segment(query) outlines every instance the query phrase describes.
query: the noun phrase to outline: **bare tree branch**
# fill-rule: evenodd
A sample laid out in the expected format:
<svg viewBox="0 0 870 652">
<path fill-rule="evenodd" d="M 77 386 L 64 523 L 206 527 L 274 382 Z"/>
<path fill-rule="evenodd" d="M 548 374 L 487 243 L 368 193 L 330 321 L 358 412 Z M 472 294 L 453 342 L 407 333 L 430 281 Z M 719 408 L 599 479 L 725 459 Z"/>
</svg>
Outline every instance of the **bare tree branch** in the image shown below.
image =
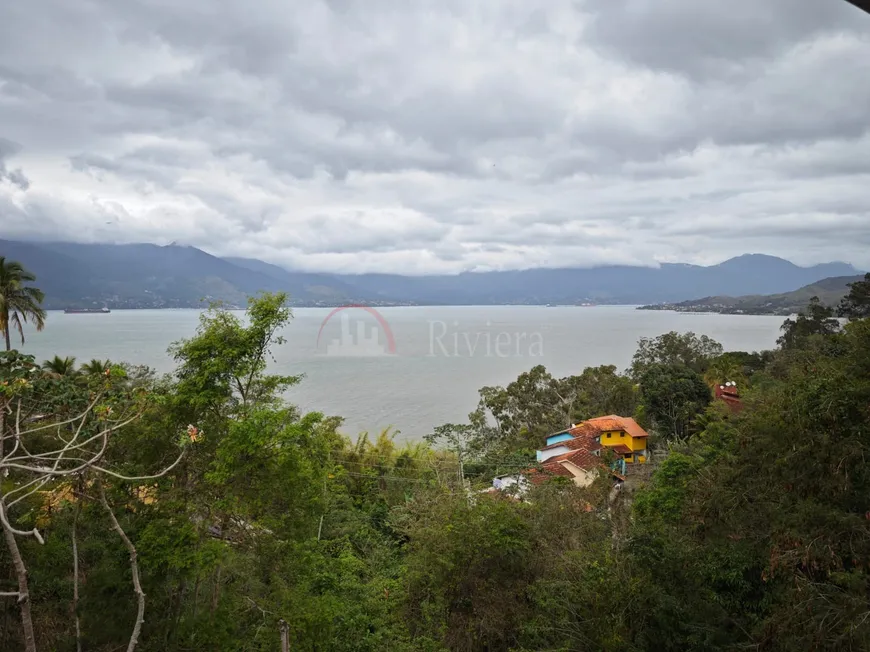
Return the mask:
<svg viewBox="0 0 870 652">
<path fill-rule="evenodd" d="M 73 561 L 73 606 L 72 606 L 75 623 L 76 643 L 76 652 L 82 652 L 80 619 L 78 610 L 79 596 L 79 562 L 77 538 L 77 524 L 81 509 L 81 501 L 77 502 L 71 530 Z"/>
<path fill-rule="evenodd" d="M 26 652 L 36 652 L 28 586 L 27 570 L 16 541 L 16 537 L 33 537 L 41 544 L 45 542 L 37 528 L 27 531 L 13 527 L 9 510 L 60 479 L 79 476 L 78 499 L 82 498 L 81 474 L 90 471 L 128 481 L 155 479 L 166 475 L 179 464 L 184 455 L 183 448 L 175 461 L 157 474 L 138 476 L 128 476 L 99 465 L 104 458 L 111 438 L 121 429 L 141 417 L 142 411 L 122 410 L 118 418 L 110 418 L 108 413 L 98 420 L 92 412 L 103 396 L 100 392 L 89 403 L 85 410 L 73 417 L 22 430 L 21 415 L 21 398 L 16 402 L 14 430 L 5 415 L 10 414 L 11 401 L 0 406 L 2 421 L 0 436 L 10 431 L 14 444 L 5 454 L 0 453 L 0 476 L 5 477 L 13 470 L 31 476 L 6 494 L 0 493 L 0 523 L 18 578 L 18 591 L 0 593 L 4 597 L 18 597 Z M 138 607 L 136 620 L 127 650 L 133 652 L 137 646 L 144 620 L 145 597 L 140 580 L 136 548 L 121 527 L 108 502 L 103 485 L 98 478 L 99 501 L 110 517 L 112 526 L 128 549 Z M 73 613 L 75 621 L 77 652 L 81 652 L 82 645 L 79 612 L 79 590 L 80 576 L 77 534 L 77 524 L 81 508 L 79 500 L 72 525 L 73 581 Z M 31 452 L 28 447 L 34 433 L 47 433 L 57 439 L 54 449 L 42 452 Z M 91 428 L 99 431 L 93 434 L 84 435 Z"/>
<path fill-rule="evenodd" d="M 129 553 L 130 564 L 132 573 L 133 584 L 138 603 L 137 616 L 126 652 L 135 652 L 144 619 L 145 603 L 145 594 L 142 589 L 140 581 L 137 558 L 137 550 L 121 526 L 107 501 L 104 488 L 101 482 L 97 480 L 99 490 L 100 502 L 110 518 L 113 528 L 122 540 Z"/>
<path fill-rule="evenodd" d="M 140 476 L 126 476 L 92 464 L 92 468 L 97 471 L 126 481 L 135 481 L 155 479 L 164 476 L 177 466 L 181 461 L 184 455 L 184 450 L 182 450 L 178 457 L 172 464 L 160 472 L 156 474 Z"/>
<path fill-rule="evenodd" d="M 65 420 L 58 422 L 53 422 L 46 425 L 29 429 L 23 433 L 20 432 L 20 399 L 18 402 L 18 413 L 16 417 L 16 432 L 25 435 L 30 434 L 58 426 L 69 424 L 87 416 L 102 396 L 102 394 L 98 394 L 82 413 Z"/>
<path fill-rule="evenodd" d="M 2 501 L 0 499 L 0 517 L 2 517 L 2 529 L 9 553 L 12 558 L 19 589 L 17 594 L 25 645 L 25 652 L 37 652 L 32 618 L 26 567 L 20 553 L 15 536 L 16 531 L 8 523 Z M 32 533 L 22 533 L 26 536 Z"/>
</svg>

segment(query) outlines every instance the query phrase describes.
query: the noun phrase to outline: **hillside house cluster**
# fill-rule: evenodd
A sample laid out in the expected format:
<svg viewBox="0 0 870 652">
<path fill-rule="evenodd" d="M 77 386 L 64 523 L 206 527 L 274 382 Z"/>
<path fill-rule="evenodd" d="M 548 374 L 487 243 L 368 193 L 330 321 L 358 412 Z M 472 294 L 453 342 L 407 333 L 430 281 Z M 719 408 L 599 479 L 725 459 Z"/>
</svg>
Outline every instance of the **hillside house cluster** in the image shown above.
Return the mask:
<svg viewBox="0 0 870 652">
<path fill-rule="evenodd" d="M 547 437 L 545 444 L 536 454 L 540 468 L 530 469 L 522 473 L 496 477 L 493 482 L 493 489 L 502 490 L 515 488 L 521 492 L 527 489 L 530 484 L 537 484 L 555 476 L 571 479 L 576 485 L 582 487 L 590 485 L 602 471 L 608 472 L 616 485 L 623 483 L 627 464 L 645 464 L 648 456 L 647 440 L 649 434 L 632 419 L 615 415 L 609 415 L 588 420 Z M 615 461 L 602 456 L 602 451 L 610 450 L 616 457 Z"/>
<path fill-rule="evenodd" d="M 628 465 L 646 464 L 649 456 L 648 445 L 648 434 L 634 419 L 615 415 L 608 415 L 587 420 L 547 437 L 544 446 L 536 452 L 538 467 L 518 473 L 495 477 L 490 491 L 509 491 L 522 494 L 532 485 L 541 483 L 552 477 L 562 477 L 572 480 L 577 486 L 584 487 L 589 485 L 604 471 L 610 474 L 616 487 L 622 486 Z M 743 405 L 735 383 L 729 381 L 714 388 L 715 398 L 722 401 L 734 412 L 742 411 Z M 610 451 L 612 455 L 602 456 L 603 451 Z"/>
<path fill-rule="evenodd" d="M 609 415 L 588 420 L 576 425 L 565 431 L 551 435 L 547 438 L 545 447 L 537 452 L 537 461 L 542 462 L 573 450 L 584 449 L 596 453 L 605 448 L 609 449 L 627 463 L 645 463 L 648 454 L 647 447 L 648 434 L 634 419 L 615 415 Z"/>
</svg>

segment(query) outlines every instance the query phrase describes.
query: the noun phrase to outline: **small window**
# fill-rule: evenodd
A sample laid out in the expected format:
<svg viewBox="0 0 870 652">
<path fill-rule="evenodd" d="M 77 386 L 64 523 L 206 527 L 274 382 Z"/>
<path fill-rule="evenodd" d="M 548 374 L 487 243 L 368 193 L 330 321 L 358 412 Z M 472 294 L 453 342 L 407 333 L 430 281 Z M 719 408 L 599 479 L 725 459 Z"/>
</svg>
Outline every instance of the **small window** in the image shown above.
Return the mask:
<svg viewBox="0 0 870 652">
<path fill-rule="evenodd" d="M 611 433 L 607 432 L 609 433 L 606 433 L 606 437 L 609 438 L 611 437 Z"/>
</svg>

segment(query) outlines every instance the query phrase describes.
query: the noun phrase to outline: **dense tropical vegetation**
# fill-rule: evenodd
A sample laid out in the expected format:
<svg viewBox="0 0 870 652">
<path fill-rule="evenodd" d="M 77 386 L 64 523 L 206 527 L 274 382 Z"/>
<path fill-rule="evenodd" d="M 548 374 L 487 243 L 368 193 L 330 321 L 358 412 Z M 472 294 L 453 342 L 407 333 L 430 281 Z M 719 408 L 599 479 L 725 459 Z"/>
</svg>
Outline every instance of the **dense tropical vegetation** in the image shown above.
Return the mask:
<svg viewBox="0 0 870 652">
<path fill-rule="evenodd" d="M 631 370 L 599 366 L 562 379 L 537 366 L 504 387 L 485 387 L 467 423 L 441 425 L 425 442 L 398 446 L 388 432 L 351 439 L 339 434 L 340 418 L 300 412 L 283 398 L 300 377 L 269 374 L 269 355 L 291 317 L 282 294 L 253 298 L 244 321 L 217 307 L 204 314 L 197 333 L 172 347 L 178 370 L 165 378 L 128 364 L 57 357 L 43 364 L 15 350 L 0 354 L 0 519 L 6 545 L 0 548 L 0 650 L 276 650 L 284 624 L 293 650 L 499 651 L 564 650 L 870 650 L 870 328 L 870 277 L 850 294 L 843 325 L 817 306 L 785 325 L 778 349 L 763 353 L 727 352 L 709 338 L 671 333 L 641 342 Z M 495 475 L 527 468 L 544 436 L 586 418 L 611 413 L 635 416 L 655 436 L 654 474 L 614 497 L 606 477 L 583 490 L 557 479 L 536 486 L 524 500 L 482 491 Z M 738 377 L 745 409 L 736 414 L 712 398 L 712 386 Z"/>
</svg>

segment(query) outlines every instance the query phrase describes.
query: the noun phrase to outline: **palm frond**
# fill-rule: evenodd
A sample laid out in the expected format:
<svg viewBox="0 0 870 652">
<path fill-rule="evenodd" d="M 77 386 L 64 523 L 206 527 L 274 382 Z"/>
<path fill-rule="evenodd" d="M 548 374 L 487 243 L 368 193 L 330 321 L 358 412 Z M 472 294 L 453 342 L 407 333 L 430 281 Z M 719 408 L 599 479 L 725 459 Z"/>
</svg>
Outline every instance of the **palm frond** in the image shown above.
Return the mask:
<svg viewBox="0 0 870 652">
<path fill-rule="evenodd" d="M 44 361 L 41 367 L 51 374 L 57 376 L 69 376 L 78 374 L 75 368 L 76 360 L 75 356 L 69 356 L 62 358 L 56 354 L 53 359 Z"/>
<path fill-rule="evenodd" d="M 12 312 L 8 318 L 9 324 L 6 328 L 13 328 L 18 331 L 21 341 L 22 346 L 25 342 L 25 339 L 22 320 L 18 312 Z"/>
<path fill-rule="evenodd" d="M 12 328 L 18 331 L 21 338 L 21 344 L 25 343 L 23 324 L 29 322 L 33 324 L 38 332 L 45 327 L 46 312 L 40 305 L 46 296 L 40 289 L 24 284 L 36 280 L 36 276 L 24 267 L 20 262 L 8 260 L 4 257 L 0 257 L 0 332 L 7 335 Z"/>
</svg>

